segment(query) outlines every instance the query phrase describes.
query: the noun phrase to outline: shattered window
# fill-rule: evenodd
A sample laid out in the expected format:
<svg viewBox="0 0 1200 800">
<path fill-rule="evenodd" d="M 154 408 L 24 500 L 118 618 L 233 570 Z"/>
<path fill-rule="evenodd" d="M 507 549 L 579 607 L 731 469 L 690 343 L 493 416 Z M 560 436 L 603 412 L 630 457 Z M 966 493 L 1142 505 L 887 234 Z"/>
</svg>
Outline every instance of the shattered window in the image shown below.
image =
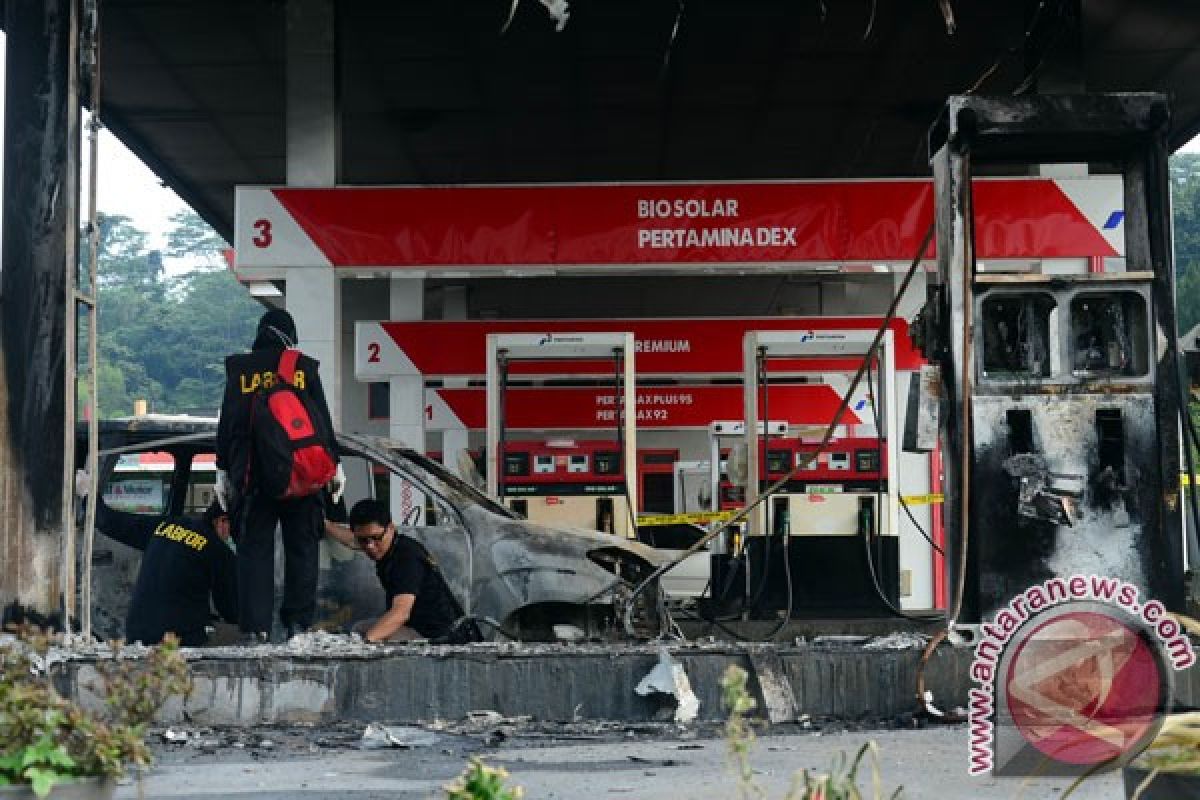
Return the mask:
<svg viewBox="0 0 1200 800">
<path fill-rule="evenodd" d="M 1144 298 L 1136 292 L 1120 291 L 1108 293 L 1088 293 L 1077 295 L 1071 302 L 1071 363 L 1074 374 L 1086 376 L 1112 376 L 1129 377 L 1145 375 L 1148 369 L 1146 321 L 1146 307 Z"/>
<path fill-rule="evenodd" d="M 105 504 L 114 510 L 138 514 L 159 515 L 166 514 L 170 506 L 170 486 L 175 467 L 175 458 L 170 452 L 127 453 L 121 455 L 109 480 L 100 488 Z"/>
<path fill-rule="evenodd" d="M 982 303 L 983 347 L 983 373 L 985 377 L 1000 380 L 1042 378 L 1050 375 L 1051 359 L 1050 317 L 1056 306 L 1054 298 L 1046 293 L 1006 293 L 989 297 Z"/>
</svg>

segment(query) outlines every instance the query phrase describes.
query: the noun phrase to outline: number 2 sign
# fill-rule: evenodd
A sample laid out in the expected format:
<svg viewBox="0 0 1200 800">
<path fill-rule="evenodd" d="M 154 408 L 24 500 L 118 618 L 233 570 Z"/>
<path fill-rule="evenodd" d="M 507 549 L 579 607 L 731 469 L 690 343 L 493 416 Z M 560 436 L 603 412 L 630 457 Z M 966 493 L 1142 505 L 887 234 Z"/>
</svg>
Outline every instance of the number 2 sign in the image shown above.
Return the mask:
<svg viewBox="0 0 1200 800">
<path fill-rule="evenodd" d="M 420 375 L 406 353 L 399 348 L 379 322 L 357 322 L 355 326 L 354 363 L 356 379 L 368 381 L 376 381 L 394 377 Z"/>
</svg>

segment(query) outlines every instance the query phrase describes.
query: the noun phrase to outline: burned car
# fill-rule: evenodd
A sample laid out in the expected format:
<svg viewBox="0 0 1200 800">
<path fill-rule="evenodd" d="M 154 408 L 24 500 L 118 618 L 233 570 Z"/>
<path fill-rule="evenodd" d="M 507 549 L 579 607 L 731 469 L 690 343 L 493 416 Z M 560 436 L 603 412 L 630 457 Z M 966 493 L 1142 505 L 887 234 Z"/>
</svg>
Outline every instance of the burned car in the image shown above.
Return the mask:
<svg viewBox="0 0 1200 800">
<path fill-rule="evenodd" d="M 524 520 L 426 456 L 374 437 L 339 433 L 338 444 L 348 481 L 346 495 L 349 505 L 366 496 L 385 498 L 398 475 L 408 505 L 403 519 L 397 519 L 397 532 L 419 540 L 440 564 L 443 575 L 466 615 L 476 619 L 486 638 L 553 639 L 555 626 L 568 625 L 590 637 L 624 636 L 621 622 L 633 587 L 665 562 L 666 555 L 636 542 L 593 531 L 537 525 Z M 200 513 L 212 499 L 216 421 L 173 417 L 140 417 L 100 423 L 98 485 L 105 502 L 127 513 L 162 514 Z M 385 599 L 370 559 L 326 538 L 321 545 L 317 628 L 347 631 L 355 622 L 382 613 Z M 138 567 L 138 553 L 108 538 L 98 528 L 91 554 L 93 632 L 102 637 L 119 637 Z M 638 597 L 634 617 L 649 635 L 657 634 L 660 596 L 654 588 Z M 276 547 L 276 560 L 282 560 L 282 547 Z"/>
</svg>

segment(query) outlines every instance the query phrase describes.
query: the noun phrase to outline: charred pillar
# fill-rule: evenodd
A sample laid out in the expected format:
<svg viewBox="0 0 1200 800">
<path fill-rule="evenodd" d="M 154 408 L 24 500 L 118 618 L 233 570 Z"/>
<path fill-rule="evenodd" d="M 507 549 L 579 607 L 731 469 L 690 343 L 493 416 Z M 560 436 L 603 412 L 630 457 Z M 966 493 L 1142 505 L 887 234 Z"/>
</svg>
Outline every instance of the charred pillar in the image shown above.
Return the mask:
<svg viewBox="0 0 1200 800">
<path fill-rule="evenodd" d="M 5 93 L 2 268 L 0 276 L 0 510 L 0 605 L 15 602 L 42 612 L 56 612 L 62 608 L 63 576 L 62 508 L 64 463 L 66 266 L 74 257 L 77 226 L 78 166 L 78 105 L 75 100 L 76 22 L 73 0 L 31 0 L 4 4 L 7 43 Z"/>
</svg>

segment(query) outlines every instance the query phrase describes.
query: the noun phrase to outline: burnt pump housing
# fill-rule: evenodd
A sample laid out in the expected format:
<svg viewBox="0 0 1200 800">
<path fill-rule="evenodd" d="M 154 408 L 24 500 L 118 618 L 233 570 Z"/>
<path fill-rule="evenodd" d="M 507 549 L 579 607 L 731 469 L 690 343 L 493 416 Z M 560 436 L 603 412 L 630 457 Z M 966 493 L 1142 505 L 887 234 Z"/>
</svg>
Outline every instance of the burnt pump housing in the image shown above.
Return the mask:
<svg viewBox="0 0 1200 800">
<path fill-rule="evenodd" d="M 922 331 L 925 354 L 941 370 L 941 437 L 945 455 L 945 490 L 951 596 L 961 586 L 960 623 L 986 619 L 1023 589 L 1052 577 L 1096 574 L 1127 580 L 1174 610 L 1184 602 L 1184 554 L 1180 480 L 1179 395 L 1166 133 L 1169 114 L 1165 97 L 1155 94 L 1008 97 L 952 96 L 930 133 L 929 152 L 935 180 L 937 274 L 931 278 Z M 977 264 L 972 179 L 991 170 L 1008 171 L 1055 163 L 1087 164 L 1092 173 L 1120 173 L 1124 187 L 1125 257 L 1108 259 L 1066 275 Z"/>
</svg>

